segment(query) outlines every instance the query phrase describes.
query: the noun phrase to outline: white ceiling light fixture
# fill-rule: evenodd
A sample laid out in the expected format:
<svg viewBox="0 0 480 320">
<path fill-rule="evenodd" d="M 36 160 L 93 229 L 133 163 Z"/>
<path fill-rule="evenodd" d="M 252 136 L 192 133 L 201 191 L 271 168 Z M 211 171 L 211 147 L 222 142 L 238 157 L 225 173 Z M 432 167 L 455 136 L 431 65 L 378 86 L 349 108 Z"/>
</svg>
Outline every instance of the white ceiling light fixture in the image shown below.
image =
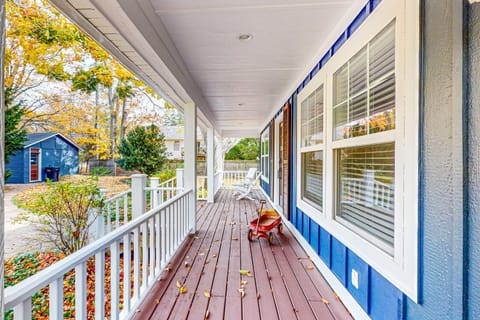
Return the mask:
<svg viewBox="0 0 480 320">
<path fill-rule="evenodd" d="M 241 34 L 238 36 L 238 40 L 242 42 L 246 42 L 251 40 L 252 38 L 253 40 L 253 35 L 248 33 L 243 33 L 245 34 Z"/>
</svg>

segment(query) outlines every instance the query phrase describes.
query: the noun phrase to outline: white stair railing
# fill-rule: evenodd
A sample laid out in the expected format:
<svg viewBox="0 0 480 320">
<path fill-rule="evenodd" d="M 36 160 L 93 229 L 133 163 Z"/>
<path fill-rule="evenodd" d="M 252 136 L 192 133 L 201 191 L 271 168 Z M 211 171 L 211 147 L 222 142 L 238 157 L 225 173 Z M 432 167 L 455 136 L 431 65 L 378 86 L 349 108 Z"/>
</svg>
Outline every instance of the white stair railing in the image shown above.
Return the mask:
<svg viewBox="0 0 480 320">
<path fill-rule="evenodd" d="M 179 194 L 168 201 L 133 220 L 119 227 L 108 234 L 51 266 L 12 287 L 5 288 L 5 310 L 14 309 L 14 319 L 32 320 L 32 295 L 48 285 L 49 313 L 50 319 L 63 319 L 64 309 L 64 277 L 74 269 L 75 275 L 75 307 L 76 319 L 87 319 L 87 304 L 95 309 L 95 319 L 101 320 L 105 319 L 105 296 L 111 296 L 111 310 L 110 319 L 130 319 L 156 282 L 176 251 L 181 245 L 193 227 L 190 223 L 195 212 L 189 212 L 189 203 L 193 194 L 192 190 L 187 190 Z M 91 266 L 94 260 L 95 268 L 95 301 L 88 301 L 87 297 L 94 292 L 89 292 L 87 285 L 87 265 Z M 108 292 L 105 285 L 105 260 L 107 256 L 110 260 L 110 284 Z M 120 277 L 120 267 L 122 261 L 124 277 Z M 120 290 L 122 284 L 124 289 L 121 294 Z"/>
<path fill-rule="evenodd" d="M 236 183 L 243 182 L 248 172 L 249 171 L 224 171 L 223 174 L 223 187 L 226 188 L 230 189 L 234 187 L 234 183 Z"/>
</svg>

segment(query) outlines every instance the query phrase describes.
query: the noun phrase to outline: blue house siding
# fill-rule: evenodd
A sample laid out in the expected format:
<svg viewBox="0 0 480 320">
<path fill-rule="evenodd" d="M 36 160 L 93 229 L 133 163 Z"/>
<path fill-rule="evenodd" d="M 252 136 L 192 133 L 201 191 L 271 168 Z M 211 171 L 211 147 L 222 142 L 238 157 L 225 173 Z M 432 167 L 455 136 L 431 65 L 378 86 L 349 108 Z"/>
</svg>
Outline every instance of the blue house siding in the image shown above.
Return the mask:
<svg viewBox="0 0 480 320">
<path fill-rule="evenodd" d="M 7 181 L 7 183 L 23 183 L 24 181 L 24 151 L 20 150 L 10 157 L 9 162 L 9 163 L 5 165 L 6 169 L 11 170 L 9 171 L 13 174 L 12 175 Z"/>
<path fill-rule="evenodd" d="M 39 172 L 42 181 L 46 181 L 45 167 L 60 167 L 60 176 L 64 176 L 78 173 L 79 169 L 79 165 L 78 148 L 62 137 L 58 135 L 52 135 L 52 136 L 42 141 L 29 145 L 17 153 L 6 166 L 6 168 L 12 171 L 13 175 L 6 183 L 30 183 L 30 149 L 35 148 L 41 149 L 41 160 Z"/>
</svg>

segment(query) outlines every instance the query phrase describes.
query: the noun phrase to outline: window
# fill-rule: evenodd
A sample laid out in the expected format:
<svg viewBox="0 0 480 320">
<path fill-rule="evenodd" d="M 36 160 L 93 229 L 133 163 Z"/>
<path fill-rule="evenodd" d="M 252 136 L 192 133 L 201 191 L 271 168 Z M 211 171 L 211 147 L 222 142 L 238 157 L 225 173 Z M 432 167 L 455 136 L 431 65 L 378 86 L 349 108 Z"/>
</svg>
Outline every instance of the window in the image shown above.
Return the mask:
<svg viewBox="0 0 480 320">
<path fill-rule="evenodd" d="M 173 145 L 174 151 L 180 151 L 180 142 L 178 141 L 174 141 L 174 147 Z"/>
<path fill-rule="evenodd" d="M 419 84 L 419 5 L 406 0 L 383 0 L 382 5 L 378 7 L 315 75 L 297 96 L 297 207 L 416 302 L 418 298 L 418 180 Z"/>
<path fill-rule="evenodd" d="M 378 133 L 395 129 L 395 25 L 393 21 L 333 74 L 333 148 L 337 159 L 335 168 L 337 179 L 335 215 L 339 222 L 357 232 L 386 252 L 393 255 L 394 251 L 394 221 L 395 135 L 384 135 L 381 139 L 372 137 Z M 368 137 L 360 143 L 353 138 L 366 135 Z M 336 148 L 339 140 L 345 140 L 340 148 Z"/>
<path fill-rule="evenodd" d="M 262 179 L 266 180 L 268 182 L 269 176 L 270 178 L 269 171 L 269 153 L 270 149 L 269 134 L 269 129 L 266 129 L 264 133 L 261 136 L 261 153 L 260 162 L 262 174 Z"/>
<path fill-rule="evenodd" d="M 324 99 L 324 88 L 322 84 L 307 97 L 301 104 L 300 108 L 301 117 L 300 121 L 301 125 L 301 169 L 302 173 L 301 180 L 301 196 L 303 200 L 316 207 L 317 209 L 322 210 L 323 206 L 323 145 Z"/>
</svg>

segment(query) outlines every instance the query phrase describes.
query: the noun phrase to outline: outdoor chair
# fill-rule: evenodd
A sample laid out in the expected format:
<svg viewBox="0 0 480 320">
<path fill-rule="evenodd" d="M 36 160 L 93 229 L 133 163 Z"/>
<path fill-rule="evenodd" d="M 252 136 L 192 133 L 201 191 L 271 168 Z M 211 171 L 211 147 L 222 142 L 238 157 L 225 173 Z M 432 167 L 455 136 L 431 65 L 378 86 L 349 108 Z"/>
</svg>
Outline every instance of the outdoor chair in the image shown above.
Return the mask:
<svg viewBox="0 0 480 320">
<path fill-rule="evenodd" d="M 254 199 L 249 195 L 255 186 L 257 184 L 261 174 L 261 172 L 256 173 L 258 172 L 256 168 L 250 168 L 247 174 L 242 182 L 236 183 L 233 184 L 234 188 L 234 194 L 239 196 L 235 199 L 240 200 L 246 198 L 252 200 Z"/>
</svg>

